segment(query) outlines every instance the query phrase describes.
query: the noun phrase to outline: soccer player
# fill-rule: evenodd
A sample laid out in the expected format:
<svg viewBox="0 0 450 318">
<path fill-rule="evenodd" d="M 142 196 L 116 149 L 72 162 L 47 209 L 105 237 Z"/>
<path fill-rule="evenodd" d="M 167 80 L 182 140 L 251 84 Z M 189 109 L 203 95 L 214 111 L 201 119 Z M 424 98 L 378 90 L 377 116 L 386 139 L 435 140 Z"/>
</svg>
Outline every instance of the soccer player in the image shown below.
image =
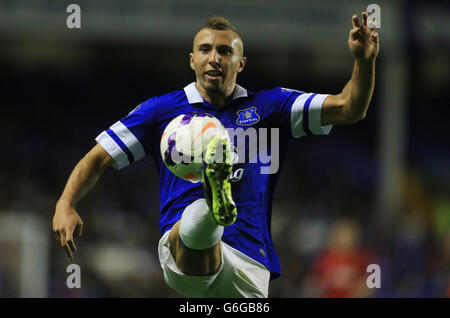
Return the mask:
<svg viewBox="0 0 450 318">
<path fill-rule="evenodd" d="M 236 84 L 237 75 L 244 70 L 246 63 L 243 41 L 237 30 L 226 18 L 215 17 L 208 20 L 195 36 L 189 62 L 195 73 L 196 81 L 177 91 L 148 99 L 96 138 L 97 143 L 74 168 L 57 203 L 53 221 L 53 232 L 71 260 L 75 251 L 74 234 L 81 235 L 83 223 L 75 208 L 76 204 L 95 184 L 105 169 L 110 166 L 120 169 L 150 154 L 154 158 L 160 177 L 160 228 L 159 257 L 165 280 L 169 286 L 184 296 L 197 297 L 268 297 L 269 281 L 281 274 L 279 261 L 273 246 L 270 231 L 272 202 L 275 184 L 280 173 L 262 174 L 260 170 L 262 163 L 246 163 L 234 165 L 228 160 L 220 164 L 211 160 L 219 147 L 227 147 L 226 140 L 215 139 L 207 145 L 202 183 L 192 183 L 176 177 L 165 166 L 159 151 L 161 135 L 170 121 L 179 115 L 193 112 L 206 113 L 216 117 L 228 128 L 279 128 L 280 163 L 284 157 L 289 140 L 308 135 L 329 133 L 332 126 L 357 122 L 365 117 L 374 90 L 375 60 L 379 50 L 378 33 L 367 25 L 368 14 L 363 11 L 361 24 L 357 15 L 352 16 L 353 27 L 349 33 L 348 46 L 355 59 L 351 78 L 340 93 L 336 95 L 306 93 L 295 90 L 279 88 L 256 92 L 251 92 Z M 232 172 L 242 168 L 237 179 Z"/>
</svg>

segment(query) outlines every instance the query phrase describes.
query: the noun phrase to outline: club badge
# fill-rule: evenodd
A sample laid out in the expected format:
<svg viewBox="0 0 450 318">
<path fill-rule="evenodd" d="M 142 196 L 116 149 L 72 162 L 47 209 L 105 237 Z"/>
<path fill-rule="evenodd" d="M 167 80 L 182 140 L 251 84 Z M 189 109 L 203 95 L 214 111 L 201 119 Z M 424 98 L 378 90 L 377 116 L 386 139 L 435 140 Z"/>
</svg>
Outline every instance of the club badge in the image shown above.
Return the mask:
<svg viewBox="0 0 450 318">
<path fill-rule="evenodd" d="M 256 107 L 252 107 L 242 110 L 238 111 L 237 113 L 238 117 L 236 121 L 237 124 L 241 126 L 248 126 L 256 123 L 260 120 L 260 116 L 256 113 L 257 109 Z"/>
</svg>

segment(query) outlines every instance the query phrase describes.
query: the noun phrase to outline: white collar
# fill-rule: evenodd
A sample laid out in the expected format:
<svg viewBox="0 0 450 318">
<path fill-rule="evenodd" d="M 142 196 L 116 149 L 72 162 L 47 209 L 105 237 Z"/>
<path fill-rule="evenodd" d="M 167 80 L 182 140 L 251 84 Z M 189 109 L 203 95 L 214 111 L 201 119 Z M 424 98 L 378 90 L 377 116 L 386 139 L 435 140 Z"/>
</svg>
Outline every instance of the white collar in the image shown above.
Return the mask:
<svg viewBox="0 0 450 318">
<path fill-rule="evenodd" d="M 198 90 L 196 86 L 196 82 L 192 82 L 184 88 L 185 93 L 188 100 L 190 104 L 199 103 L 203 103 L 203 98 Z M 233 95 L 233 99 L 244 97 L 248 97 L 247 91 L 246 89 L 237 84 L 236 85 L 235 90 Z"/>
</svg>

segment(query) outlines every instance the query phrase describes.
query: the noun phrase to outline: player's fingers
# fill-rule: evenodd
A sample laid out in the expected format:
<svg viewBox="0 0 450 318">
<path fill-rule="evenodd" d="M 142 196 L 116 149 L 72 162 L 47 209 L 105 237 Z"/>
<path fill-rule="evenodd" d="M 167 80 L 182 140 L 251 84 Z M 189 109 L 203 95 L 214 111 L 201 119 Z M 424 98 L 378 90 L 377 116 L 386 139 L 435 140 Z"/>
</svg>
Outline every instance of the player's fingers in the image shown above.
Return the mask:
<svg viewBox="0 0 450 318">
<path fill-rule="evenodd" d="M 371 30 L 372 32 L 377 26 L 377 22 L 374 17 L 372 20 L 368 21 L 368 26 Z"/>
<path fill-rule="evenodd" d="M 367 27 L 368 12 L 367 14 L 367 12 L 363 12 L 361 13 L 362 17 L 362 21 L 363 21 L 362 25 Z"/>
<path fill-rule="evenodd" d="M 351 30 L 350 31 L 349 33 L 350 39 L 355 40 L 358 38 L 359 34 L 359 29 L 355 28 Z"/>
<path fill-rule="evenodd" d="M 78 251 L 77 250 L 76 246 L 73 240 L 69 240 L 71 241 L 67 241 L 67 243 L 72 252 Z"/>
<path fill-rule="evenodd" d="M 66 253 L 67 257 L 71 260 L 73 257 L 71 250 L 68 245 L 67 243 L 66 236 L 64 231 L 61 231 L 60 236 L 61 234 L 61 245 Z"/>
<path fill-rule="evenodd" d="M 69 247 L 69 249 L 70 247 L 73 251 L 71 243 L 73 243 L 73 231 L 66 233 L 66 237 L 65 238 L 66 242 Z"/>
<path fill-rule="evenodd" d="M 81 224 L 78 224 L 76 229 L 74 230 L 76 231 L 78 236 L 82 236 L 83 224 L 84 223 L 79 223 Z"/>
<path fill-rule="evenodd" d="M 359 22 L 359 20 L 358 15 L 354 14 L 352 17 L 352 21 L 353 27 L 358 27 L 356 28 L 360 27 Z"/>
<path fill-rule="evenodd" d="M 378 42 L 378 33 L 375 31 L 374 30 L 371 34 L 371 40 L 376 43 Z"/>
<path fill-rule="evenodd" d="M 60 238 L 60 242 L 61 246 L 64 246 L 66 244 L 65 233 L 63 230 L 58 232 Z"/>
<path fill-rule="evenodd" d="M 58 242 L 60 242 L 60 237 L 58 231 L 55 231 L 53 232 L 55 240 Z"/>
<path fill-rule="evenodd" d="M 71 251 L 68 245 L 67 244 L 63 246 L 63 248 L 66 253 L 66 255 L 69 259 L 70 260 L 74 259 L 73 258 L 72 252 Z"/>
</svg>

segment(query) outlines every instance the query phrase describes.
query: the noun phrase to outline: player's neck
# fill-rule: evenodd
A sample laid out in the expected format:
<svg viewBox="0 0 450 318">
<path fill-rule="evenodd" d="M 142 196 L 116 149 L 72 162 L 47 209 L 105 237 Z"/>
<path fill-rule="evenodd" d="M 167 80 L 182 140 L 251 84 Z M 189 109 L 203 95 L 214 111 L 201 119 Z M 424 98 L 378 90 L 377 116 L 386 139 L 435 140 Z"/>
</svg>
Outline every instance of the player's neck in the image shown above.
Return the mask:
<svg viewBox="0 0 450 318">
<path fill-rule="evenodd" d="M 197 83 L 197 88 L 200 93 L 205 100 L 209 103 L 217 108 L 221 107 L 228 101 L 232 98 L 235 87 L 235 84 L 229 92 L 225 92 L 213 90 L 209 90 L 207 91 Z"/>
</svg>

